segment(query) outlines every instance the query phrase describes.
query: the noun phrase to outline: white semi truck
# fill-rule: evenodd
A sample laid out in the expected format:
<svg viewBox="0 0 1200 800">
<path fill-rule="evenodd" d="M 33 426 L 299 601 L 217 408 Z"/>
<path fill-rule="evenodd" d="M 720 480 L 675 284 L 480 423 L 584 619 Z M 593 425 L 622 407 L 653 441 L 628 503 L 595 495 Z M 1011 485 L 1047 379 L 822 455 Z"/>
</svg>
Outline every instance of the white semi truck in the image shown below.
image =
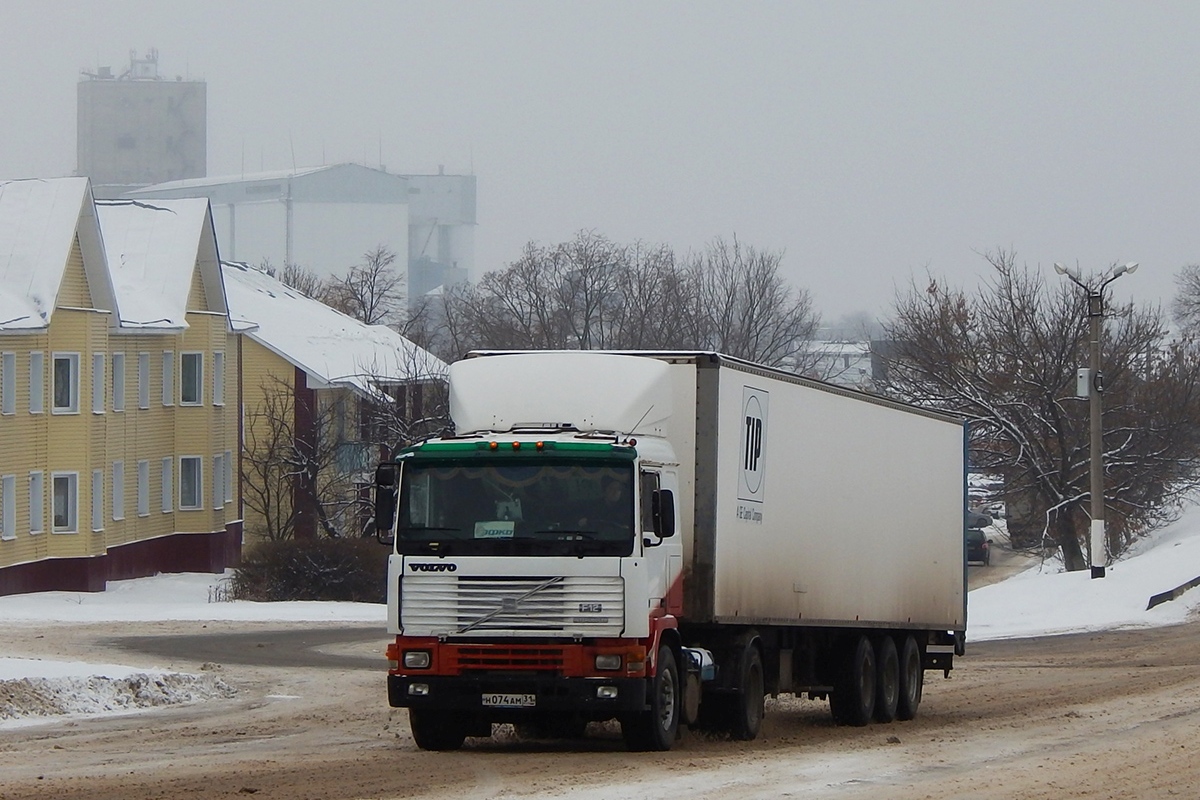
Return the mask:
<svg viewBox="0 0 1200 800">
<path fill-rule="evenodd" d="M 504 352 L 474 354 L 450 367 L 450 404 L 455 433 L 406 448 L 376 471 L 376 526 L 394 546 L 388 569 L 389 703 L 408 708 L 414 739 L 425 750 L 457 750 L 468 736 L 488 736 L 494 723 L 522 723 L 545 735 L 579 735 L 589 721 L 616 719 L 631 750 L 669 750 L 682 724 L 725 730 L 738 740 L 759 734 L 766 695 L 789 693 L 828 700 L 835 721 L 851 725 L 910 719 L 918 712 L 925 670 L 949 671 L 964 642 L 966 611 L 964 542 L 965 428 L 961 420 L 713 353 Z"/>
</svg>

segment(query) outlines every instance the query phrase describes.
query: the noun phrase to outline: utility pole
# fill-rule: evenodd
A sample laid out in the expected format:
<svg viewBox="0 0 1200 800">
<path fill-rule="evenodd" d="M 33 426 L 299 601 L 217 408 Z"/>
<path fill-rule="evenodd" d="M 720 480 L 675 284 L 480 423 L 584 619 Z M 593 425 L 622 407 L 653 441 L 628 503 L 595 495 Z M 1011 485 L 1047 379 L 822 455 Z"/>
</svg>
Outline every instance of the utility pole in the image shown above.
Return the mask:
<svg viewBox="0 0 1200 800">
<path fill-rule="evenodd" d="M 1104 304 L 1104 293 L 1108 284 L 1125 274 L 1132 274 L 1139 264 L 1132 262 L 1115 267 L 1109 275 L 1085 282 L 1077 269 L 1054 263 L 1055 270 L 1061 275 L 1065 275 L 1085 293 L 1090 327 L 1090 356 L 1086 383 L 1090 410 L 1090 516 L 1089 559 L 1092 579 L 1106 577 L 1105 499 L 1104 492 L 1102 401 L 1103 384 L 1100 351 L 1103 328 Z"/>
</svg>

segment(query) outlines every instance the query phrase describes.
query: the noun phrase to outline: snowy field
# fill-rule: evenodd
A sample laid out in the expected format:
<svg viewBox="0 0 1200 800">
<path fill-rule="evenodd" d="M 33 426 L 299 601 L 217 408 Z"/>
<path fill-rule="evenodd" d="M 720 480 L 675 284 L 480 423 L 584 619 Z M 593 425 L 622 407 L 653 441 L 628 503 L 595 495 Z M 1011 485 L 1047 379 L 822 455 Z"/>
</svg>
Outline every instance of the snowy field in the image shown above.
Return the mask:
<svg viewBox="0 0 1200 800">
<path fill-rule="evenodd" d="M 1007 580 L 972 591 L 968 596 L 968 642 L 1103 630 L 1161 626 L 1182 623 L 1200 607 L 1200 587 L 1148 611 L 1149 598 L 1200 577 L 1200 507 L 1193 507 L 1176 523 L 1138 543 L 1126 558 L 1109 567 L 1105 579 L 1092 581 L 1089 572 L 1061 573 L 1055 564 L 1037 565 Z M 384 606 L 352 603 L 215 601 L 222 594 L 223 576 L 182 574 L 111 583 L 104 593 L 54 592 L 0 597 L 0 637 L 6 628 L 95 622 L 198 621 L 373 623 L 385 627 Z M 126 713 L 152 707 L 230 697 L 236 691 L 215 676 L 140 670 L 120 665 L 0 657 L 0 728 L 32 724 L 67 715 Z"/>
</svg>

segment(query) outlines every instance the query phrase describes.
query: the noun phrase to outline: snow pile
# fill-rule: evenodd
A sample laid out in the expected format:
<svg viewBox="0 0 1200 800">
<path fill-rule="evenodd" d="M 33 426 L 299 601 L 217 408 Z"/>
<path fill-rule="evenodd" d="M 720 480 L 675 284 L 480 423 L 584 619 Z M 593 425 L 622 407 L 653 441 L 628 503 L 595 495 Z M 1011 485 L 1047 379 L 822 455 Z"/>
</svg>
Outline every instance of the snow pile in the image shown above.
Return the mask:
<svg viewBox="0 0 1200 800">
<path fill-rule="evenodd" d="M 228 574 L 170 574 L 135 580 L 110 582 L 105 593 L 47 592 L 0 597 L 0 639 L 5 628 L 67 624 L 152 621 L 260 621 L 349 623 L 368 622 L 384 627 L 387 612 L 381 604 L 318 602 L 260 603 L 245 601 L 217 601 L 227 595 Z M 124 713 L 166 706 L 233 697 L 237 689 L 215 676 L 140 669 L 118 665 L 0 657 L 0 729 L 32 724 L 63 716 Z"/>
<path fill-rule="evenodd" d="M 40 721 L 48 717 L 108 713 L 125 713 L 152 708 L 233 697 L 237 690 L 216 676 L 158 672 L 139 672 L 117 665 L 74 665 L 63 662 L 47 662 L 31 659 L 0 659 L 0 728 Z"/>
</svg>

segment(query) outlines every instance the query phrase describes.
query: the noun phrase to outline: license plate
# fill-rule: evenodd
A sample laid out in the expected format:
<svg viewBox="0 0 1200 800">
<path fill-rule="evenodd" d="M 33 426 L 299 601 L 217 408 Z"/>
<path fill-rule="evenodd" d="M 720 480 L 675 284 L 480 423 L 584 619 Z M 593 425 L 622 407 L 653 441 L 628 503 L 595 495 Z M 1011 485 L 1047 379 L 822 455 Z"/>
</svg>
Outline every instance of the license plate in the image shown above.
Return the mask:
<svg viewBox="0 0 1200 800">
<path fill-rule="evenodd" d="M 504 707 L 513 708 L 534 707 L 536 704 L 536 694 L 483 693 L 482 698 L 482 705 L 486 707 Z"/>
</svg>

